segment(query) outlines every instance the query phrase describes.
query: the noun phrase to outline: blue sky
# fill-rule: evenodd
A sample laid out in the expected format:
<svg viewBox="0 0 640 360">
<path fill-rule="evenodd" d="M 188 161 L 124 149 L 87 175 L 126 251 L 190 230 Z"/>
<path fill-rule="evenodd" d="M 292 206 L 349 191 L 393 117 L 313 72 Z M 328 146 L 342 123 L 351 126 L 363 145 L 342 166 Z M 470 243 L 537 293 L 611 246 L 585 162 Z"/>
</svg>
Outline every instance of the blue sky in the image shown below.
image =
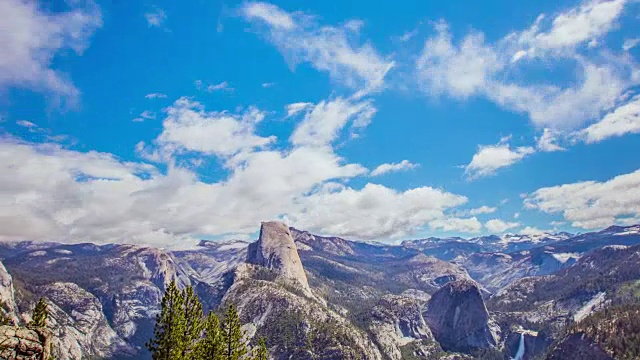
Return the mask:
<svg viewBox="0 0 640 360">
<path fill-rule="evenodd" d="M 616 224 L 640 223 L 640 65 L 640 3 L 633 1 L 398 1 L 393 4 L 367 1 L 332 2 L 114 1 L 37 2 L 10 0 L 0 3 L 0 45 L 7 50 L 0 54 L 1 178 L 3 197 L 1 238 L 64 241 L 123 242 L 179 246 L 200 238 L 252 238 L 261 220 L 282 219 L 299 228 L 356 239 L 390 241 L 428 236 L 477 236 L 488 233 L 559 231 L 583 232 Z"/>
</svg>

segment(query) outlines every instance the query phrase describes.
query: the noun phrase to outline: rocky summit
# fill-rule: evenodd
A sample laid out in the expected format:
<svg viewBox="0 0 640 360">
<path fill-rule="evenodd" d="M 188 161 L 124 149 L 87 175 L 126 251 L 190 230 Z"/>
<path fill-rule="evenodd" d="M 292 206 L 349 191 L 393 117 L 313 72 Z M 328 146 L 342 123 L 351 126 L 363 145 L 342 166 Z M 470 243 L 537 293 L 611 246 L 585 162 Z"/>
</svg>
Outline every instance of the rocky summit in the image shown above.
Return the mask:
<svg viewBox="0 0 640 360">
<path fill-rule="evenodd" d="M 495 345 L 496 341 L 489 325 L 489 315 L 482 298 L 479 288 L 474 282 L 466 280 L 459 280 L 450 282 L 437 291 L 430 299 L 426 313 L 426 319 L 436 339 L 445 350 L 462 351 L 469 351 L 481 348 L 487 348 Z"/>
<path fill-rule="evenodd" d="M 310 293 L 308 281 L 294 241 L 288 226 L 281 222 L 273 221 L 261 223 L 260 234 L 257 242 L 250 244 L 247 256 L 247 262 L 253 264 L 262 266 L 277 273 L 279 278 L 293 282 L 302 287 L 303 290 Z"/>
</svg>

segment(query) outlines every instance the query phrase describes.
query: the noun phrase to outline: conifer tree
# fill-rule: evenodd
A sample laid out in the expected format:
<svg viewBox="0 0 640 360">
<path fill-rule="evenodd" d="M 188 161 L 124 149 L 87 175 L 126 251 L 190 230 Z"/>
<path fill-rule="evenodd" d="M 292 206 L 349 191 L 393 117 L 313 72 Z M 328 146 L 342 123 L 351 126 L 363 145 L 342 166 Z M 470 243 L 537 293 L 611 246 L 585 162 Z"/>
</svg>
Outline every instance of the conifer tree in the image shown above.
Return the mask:
<svg viewBox="0 0 640 360">
<path fill-rule="evenodd" d="M 178 289 L 173 280 L 168 286 L 162 299 L 161 308 L 161 312 L 156 317 L 156 322 L 154 330 L 154 337 L 145 346 L 151 351 L 153 360 L 181 360 L 183 351 L 182 336 L 185 330 L 185 321 L 183 308 L 184 302 L 183 294 Z"/>
<path fill-rule="evenodd" d="M 48 307 L 44 298 L 40 298 L 36 305 L 33 313 L 32 320 L 29 325 L 33 327 L 46 327 L 46 321 L 49 314 Z"/>
<path fill-rule="evenodd" d="M 204 326 L 204 332 L 203 337 L 198 341 L 197 348 L 198 359 L 203 360 L 223 360 L 225 347 L 220 321 L 213 311 L 210 311 L 207 316 Z"/>
<path fill-rule="evenodd" d="M 251 360 L 269 360 L 269 353 L 265 343 L 264 338 L 260 338 L 257 347 L 253 349 L 253 359 Z"/>
<path fill-rule="evenodd" d="M 183 290 L 181 294 L 183 301 L 182 307 L 184 323 L 181 334 L 179 336 L 179 346 L 181 350 L 181 359 L 186 360 L 195 360 L 197 355 L 194 351 L 194 348 L 201 336 L 204 325 L 202 321 L 203 313 L 203 307 L 199 300 L 197 295 L 190 285 Z"/>
<path fill-rule="evenodd" d="M 239 317 L 234 305 L 232 303 L 228 308 L 222 326 L 222 331 L 225 345 L 224 354 L 224 358 L 228 360 L 241 360 L 248 352 L 247 344 L 244 339 L 244 332 L 242 331 Z"/>
</svg>

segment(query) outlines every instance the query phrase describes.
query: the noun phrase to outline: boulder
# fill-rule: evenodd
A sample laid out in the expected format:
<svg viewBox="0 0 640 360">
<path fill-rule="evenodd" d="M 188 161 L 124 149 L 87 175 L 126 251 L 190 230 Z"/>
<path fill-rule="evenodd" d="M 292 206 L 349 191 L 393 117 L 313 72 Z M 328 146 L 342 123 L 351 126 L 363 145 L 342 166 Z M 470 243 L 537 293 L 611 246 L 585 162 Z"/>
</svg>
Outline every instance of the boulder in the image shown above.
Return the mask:
<svg viewBox="0 0 640 360">
<path fill-rule="evenodd" d="M 50 358 L 51 341 L 51 335 L 49 331 L 45 329 L 35 328 L 31 329 L 6 325 L 0 327 L 0 358 L 10 360 L 47 360 Z"/>
</svg>

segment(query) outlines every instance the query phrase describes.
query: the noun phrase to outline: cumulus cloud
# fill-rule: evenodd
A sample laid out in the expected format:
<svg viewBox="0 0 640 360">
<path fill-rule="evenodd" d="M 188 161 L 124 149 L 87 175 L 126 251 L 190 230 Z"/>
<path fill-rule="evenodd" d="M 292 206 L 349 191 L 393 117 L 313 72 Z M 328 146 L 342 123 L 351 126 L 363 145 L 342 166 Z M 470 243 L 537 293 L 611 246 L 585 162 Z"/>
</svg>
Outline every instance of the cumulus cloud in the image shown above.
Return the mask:
<svg viewBox="0 0 640 360">
<path fill-rule="evenodd" d="M 530 235 L 528 236 L 538 235 L 546 233 L 550 233 L 549 232 L 548 230 L 542 230 L 535 227 L 527 226 L 517 232 L 522 235 Z"/>
<path fill-rule="evenodd" d="M 202 104 L 186 98 L 180 98 L 165 110 L 161 133 L 152 142 L 138 144 L 137 149 L 143 157 L 162 164 L 124 161 L 109 153 L 73 151 L 52 143 L 32 143 L 12 138 L 0 142 L 0 171 L 13 175 L 0 178 L 0 186 L 3 190 L 0 211 L 1 240 L 26 239 L 71 242 L 122 242 L 174 247 L 189 246 L 201 235 L 225 237 L 230 234 L 249 236 L 255 233 L 261 221 L 268 219 L 288 219 L 292 224 L 319 233 L 378 240 L 402 237 L 424 229 L 464 232 L 479 232 L 483 225 L 474 218 L 464 219 L 453 216 L 455 208 L 468 202 L 466 197 L 431 187 L 419 187 L 401 191 L 373 183 L 365 183 L 357 187 L 350 185 L 349 180 L 367 175 L 369 170 L 357 163 L 350 163 L 336 153 L 330 143 L 336 134 L 359 118 L 371 104 L 363 100 L 332 99 L 312 105 L 294 128 L 293 133 L 308 134 L 307 128 L 325 129 L 324 121 L 329 122 L 331 131 L 316 131 L 325 137 L 321 143 L 293 140 L 286 147 L 276 148 L 273 137 L 264 137 L 256 134 L 256 127 L 264 118 L 264 112 L 251 107 L 233 113 L 225 111 L 207 111 Z M 219 178 L 204 180 L 185 160 L 204 161 L 215 158 L 221 166 Z"/>
<path fill-rule="evenodd" d="M 517 147 L 512 149 L 508 143 L 509 137 L 501 139 L 498 144 L 492 145 L 485 145 L 479 146 L 478 152 L 474 155 L 470 163 L 465 166 L 465 174 L 471 179 L 475 179 L 492 175 L 499 169 L 510 166 L 536 151 L 531 147 Z"/>
<path fill-rule="evenodd" d="M 484 44 L 484 36 L 480 33 L 474 32 L 465 37 L 458 46 L 454 45 L 447 23 L 440 22 L 435 25 L 436 35 L 426 40 L 421 56 L 416 60 L 416 67 L 421 86 L 424 91 L 433 95 L 447 94 L 457 97 L 464 98 L 485 90 L 489 80 L 502 66 L 495 51 Z"/>
<path fill-rule="evenodd" d="M 598 118 L 601 114 L 614 108 L 627 90 L 640 83 L 635 62 L 626 56 L 616 54 L 599 42 L 615 28 L 627 2 L 623 0 L 605 1 L 586 0 L 578 6 L 551 16 L 542 15 L 529 27 L 521 31 L 507 34 L 495 42 L 488 43 L 481 32 L 473 30 L 457 41 L 453 38 L 447 24 L 441 21 L 435 25 L 435 34 L 426 39 L 423 51 L 414 65 L 419 88 L 430 96 L 446 95 L 462 99 L 472 96 L 482 96 L 507 109 L 527 114 L 532 122 L 540 128 L 567 129 L 572 130 Z M 563 68 L 572 67 L 576 77 L 572 80 L 553 78 L 526 78 L 527 70 Z"/>
<path fill-rule="evenodd" d="M 457 232 L 472 233 L 476 233 L 480 232 L 482 228 L 482 224 L 474 217 L 470 218 L 442 218 L 434 220 L 429 223 L 430 228 L 436 230 L 440 230 L 448 232 Z"/>
<path fill-rule="evenodd" d="M 469 212 L 470 215 L 477 215 L 494 213 L 497 209 L 496 207 L 490 207 L 485 205 L 477 208 L 471 209 Z"/>
<path fill-rule="evenodd" d="M 395 172 L 408 170 L 416 168 L 419 164 L 414 164 L 407 160 L 403 160 L 399 163 L 388 163 L 382 164 L 377 167 L 371 172 L 370 176 L 377 176 L 385 174 L 391 172 Z"/>
<path fill-rule="evenodd" d="M 53 97 L 56 102 L 64 101 L 71 107 L 77 102 L 80 93 L 68 76 L 52 67 L 52 60 L 54 56 L 72 51 L 80 55 L 87 47 L 94 31 L 102 25 L 100 9 L 93 2 L 87 2 L 85 6 L 75 6 L 76 1 L 69 11 L 51 13 L 40 7 L 37 1 L 7 0 L 0 2 L 0 23 L 3 29 L 0 33 L 0 43 L 2 47 L 2 55 L 0 59 L 0 89 L 11 87 L 24 88 L 44 93 Z"/>
<path fill-rule="evenodd" d="M 314 17 L 298 12 L 290 13 L 274 5 L 262 2 L 245 2 L 239 11 L 247 21 L 263 26 L 266 38 L 275 45 L 293 67 L 298 63 L 307 62 L 318 70 L 328 72 L 333 80 L 354 89 L 359 89 L 359 95 L 378 90 L 383 87 L 385 75 L 394 66 L 394 62 L 384 59 L 370 43 L 359 44 L 356 40 L 362 23 L 358 21 L 349 21 L 341 26 L 321 26 L 315 22 Z"/>
<path fill-rule="evenodd" d="M 592 143 L 599 142 L 611 137 L 621 136 L 628 133 L 640 133 L 640 96 L 637 96 L 626 103 L 620 106 L 613 111 L 605 115 L 602 120 L 589 126 L 578 133 L 578 137 L 588 143 Z"/>
<path fill-rule="evenodd" d="M 485 226 L 491 233 L 498 234 L 504 233 L 506 231 L 513 228 L 520 226 L 521 225 L 517 222 L 506 222 L 500 219 L 495 218 L 497 219 L 492 219 L 486 222 Z"/>
<path fill-rule="evenodd" d="M 265 113 L 253 107 L 246 109 L 243 113 L 234 114 L 227 112 L 206 112 L 201 103 L 182 97 L 166 110 L 167 116 L 163 122 L 163 131 L 154 142 L 164 157 L 185 152 L 199 152 L 205 154 L 228 157 L 257 148 L 263 148 L 276 140 L 274 136 L 262 137 L 255 134 L 255 126 L 264 119 Z"/>
<path fill-rule="evenodd" d="M 615 223 L 621 223 L 630 219 L 634 221 L 640 220 L 640 169 L 631 173 L 620 175 L 606 181 L 599 182 L 595 181 L 587 181 L 542 188 L 537 190 L 525 198 L 524 203 L 527 208 L 539 210 L 546 213 L 561 213 L 566 221 L 570 222 L 572 226 L 587 229 L 593 229 L 608 226 Z"/>
</svg>

